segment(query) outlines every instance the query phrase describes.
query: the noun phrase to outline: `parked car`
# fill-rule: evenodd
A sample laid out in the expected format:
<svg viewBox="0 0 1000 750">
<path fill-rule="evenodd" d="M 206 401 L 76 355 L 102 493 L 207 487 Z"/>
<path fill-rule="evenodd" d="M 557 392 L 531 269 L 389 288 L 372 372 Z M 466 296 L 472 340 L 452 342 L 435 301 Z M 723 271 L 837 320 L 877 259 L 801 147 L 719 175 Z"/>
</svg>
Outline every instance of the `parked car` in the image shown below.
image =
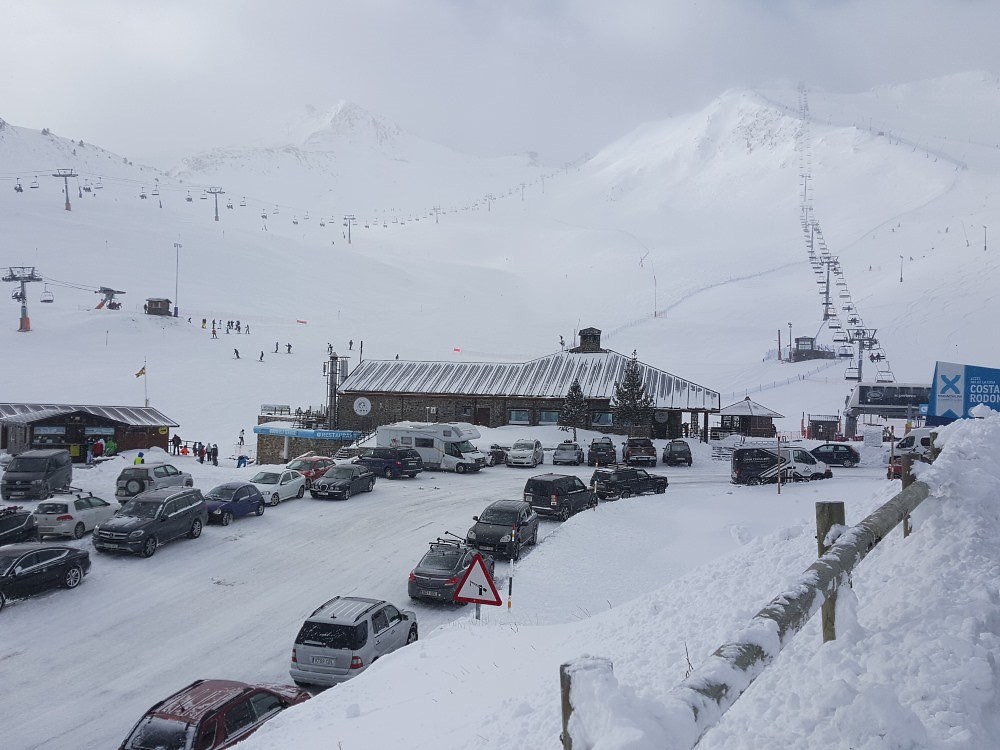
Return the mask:
<svg viewBox="0 0 1000 750">
<path fill-rule="evenodd" d="M 544 451 L 540 441 L 531 439 L 518 439 L 513 445 L 506 455 L 505 462 L 507 466 L 529 466 L 533 468 L 540 464 L 544 463 Z"/>
<path fill-rule="evenodd" d="M 79 585 L 90 568 L 91 563 L 88 551 L 68 546 L 29 543 L 11 545 L 0 548 L 0 611 L 5 605 L 7 600 L 26 596 L 56 586 L 74 588 Z"/>
<path fill-rule="evenodd" d="M 685 464 L 690 467 L 693 462 L 691 448 L 685 440 L 679 439 L 668 441 L 664 447 L 661 458 L 664 465 L 675 466 Z"/>
<path fill-rule="evenodd" d="M 628 438 L 623 445 L 622 459 L 625 464 L 634 465 L 642 464 L 652 466 L 656 466 L 657 460 L 655 447 L 650 439 L 646 438 Z"/>
<path fill-rule="evenodd" d="M 32 512 L 20 506 L 8 506 L 0 509 L 0 545 L 11 544 L 28 541 L 40 541 L 40 536 L 36 520 Z"/>
<path fill-rule="evenodd" d="M 116 497 L 132 497 L 149 490 L 177 486 L 193 487 L 193 479 L 191 474 L 180 471 L 171 464 L 163 462 L 153 462 L 145 464 L 132 465 L 123 469 L 116 480 Z"/>
<path fill-rule="evenodd" d="M 838 465 L 848 468 L 856 466 L 860 461 L 861 457 L 859 452 L 854 448 L 844 443 L 828 443 L 816 447 L 809 451 L 816 459 L 828 465 Z"/>
<path fill-rule="evenodd" d="M 129 500 L 114 517 L 97 525 L 92 538 L 94 546 L 99 552 L 126 552 L 138 554 L 147 558 L 152 556 L 159 545 L 184 536 L 194 539 L 199 537 L 208 518 L 207 505 L 200 490 L 192 488 L 164 488 L 149 491 Z"/>
<path fill-rule="evenodd" d="M 599 499 L 606 499 L 627 498 L 633 495 L 638 495 L 650 492 L 657 494 L 664 494 L 668 486 L 668 478 L 661 475 L 650 474 L 643 469 L 636 468 L 625 465 L 617 465 L 609 467 L 600 467 L 595 470 L 591 478 L 590 483 Z"/>
<path fill-rule="evenodd" d="M 205 496 L 209 523 L 219 523 L 224 526 L 229 525 L 233 519 L 254 514 L 258 516 L 263 515 L 265 508 L 265 499 L 255 484 L 244 482 L 230 482 L 218 486 L 209 491 Z"/>
<path fill-rule="evenodd" d="M 228 680 L 198 680 L 151 707 L 137 723 L 120 746 L 118 750 L 146 750 L 150 748 L 213 750 L 231 747 L 249 736 L 264 723 L 288 707 L 304 702 L 310 698 L 310 694 L 301 688 L 281 685 L 263 684 L 254 685 Z"/>
<path fill-rule="evenodd" d="M 323 475 L 327 469 L 335 465 L 334 459 L 322 456 L 304 456 L 290 461 L 286 466 L 287 469 L 298 471 L 305 477 L 305 487 L 308 489 L 312 481 Z"/>
<path fill-rule="evenodd" d="M 117 503 L 111 503 L 93 495 L 84 496 L 78 493 L 75 498 L 43 501 L 34 509 L 34 514 L 40 536 L 71 536 L 76 539 L 80 539 L 86 531 L 90 531 L 98 524 L 111 518 L 122 507 Z"/>
<path fill-rule="evenodd" d="M 412 448 L 400 447 L 377 447 L 367 449 L 356 458 L 355 463 L 367 468 L 379 476 L 383 476 L 388 479 L 396 479 L 404 476 L 413 478 L 423 470 L 423 462 L 418 452 Z"/>
<path fill-rule="evenodd" d="M 744 447 L 733 450 L 731 462 L 731 483 L 754 485 L 776 482 L 780 471 L 782 481 L 817 480 L 832 477 L 832 472 L 826 464 L 818 460 L 810 453 L 802 448 L 781 448 L 781 458 L 779 463 L 778 448 L 760 447 Z"/>
<path fill-rule="evenodd" d="M 585 455 L 583 450 L 577 443 L 570 441 L 564 441 L 555 448 L 552 459 L 553 465 L 568 464 L 579 465 L 585 462 Z"/>
<path fill-rule="evenodd" d="M 530 478 L 524 488 L 524 499 L 539 516 L 554 516 L 564 521 L 581 510 L 592 507 L 596 503 L 595 494 L 576 476 L 549 473 Z"/>
<path fill-rule="evenodd" d="M 21 499 L 30 500 L 40 500 L 50 498 L 57 489 L 68 489 L 72 479 L 72 461 L 68 450 L 62 449 L 28 450 L 14 457 L 7 466 L 0 483 L 0 496 L 4 501 Z"/>
<path fill-rule="evenodd" d="M 360 674 L 377 659 L 418 640 L 417 614 L 410 610 L 401 610 L 386 601 L 359 597 L 338 597 L 328 601 L 312 612 L 297 634 L 292 651 L 290 674 L 295 684 L 304 687 L 309 685 L 330 686 L 343 682 Z"/>
<path fill-rule="evenodd" d="M 346 500 L 356 493 L 364 491 L 369 493 L 373 490 L 376 480 L 375 474 L 365 466 L 355 464 L 332 467 L 319 479 L 312 486 L 310 493 L 313 498 L 334 498 Z"/>
<path fill-rule="evenodd" d="M 936 430 L 932 428 L 914 428 L 896 443 L 893 452 L 895 454 L 910 454 L 918 457 L 922 457 L 930 454 L 933 448 L 932 434 Z"/>
<path fill-rule="evenodd" d="M 456 591 L 477 552 L 459 540 L 439 539 L 430 543 L 430 548 L 410 573 L 408 579 L 408 594 L 411 599 L 452 602 Z M 483 560 L 491 578 L 494 574 L 495 562 L 491 556 L 485 555 Z"/>
<path fill-rule="evenodd" d="M 493 466 L 503 464 L 505 464 L 507 452 L 507 449 L 497 444 L 492 444 L 487 451 L 483 451 L 487 458 L 487 466 Z"/>
<path fill-rule="evenodd" d="M 473 517 L 475 524 L 467 532 L 466 541 L 468 545 L 477 549 L 513 559 L 518 561 L 523 546 L 537 544 L 539 520 L 531 505 L 521 500 L 500 500 L 492 503 L 478 516 Z"/>
<path fill-rule="evenodd" d="M 283 500 L 294 498 L 303 498 L 305 491 L 305 477 L 296 470 L 270 470 L 260 471 L 251 478 L 250 482 L 255 485 L 271 506 L 276 506 Z"/>
<path fill-rule="evenodd" d="M 607 436 L 598 438 L 594 438 L 590 444 L 587 456 L 587 462 L 589 466 L 606 465 L 611 465 L 617 463 L 617 453 L 611 438 Z"/>
</svg>

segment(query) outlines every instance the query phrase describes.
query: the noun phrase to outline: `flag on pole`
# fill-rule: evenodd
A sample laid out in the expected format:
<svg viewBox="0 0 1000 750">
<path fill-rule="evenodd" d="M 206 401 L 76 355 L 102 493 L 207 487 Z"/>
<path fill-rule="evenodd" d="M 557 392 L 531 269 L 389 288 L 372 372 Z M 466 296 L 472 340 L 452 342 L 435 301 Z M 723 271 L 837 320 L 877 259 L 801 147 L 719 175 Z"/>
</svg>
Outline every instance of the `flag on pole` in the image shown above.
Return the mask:
<svg viewBox="0 0 1000 750">
<path fill-rule="evenodd" d="M 143 366 L 139 371 L 135 373 L 135 377 L 137 378 L 142 377 L 146 375 L 146 368 L 144 364 Z"/>
</svg>

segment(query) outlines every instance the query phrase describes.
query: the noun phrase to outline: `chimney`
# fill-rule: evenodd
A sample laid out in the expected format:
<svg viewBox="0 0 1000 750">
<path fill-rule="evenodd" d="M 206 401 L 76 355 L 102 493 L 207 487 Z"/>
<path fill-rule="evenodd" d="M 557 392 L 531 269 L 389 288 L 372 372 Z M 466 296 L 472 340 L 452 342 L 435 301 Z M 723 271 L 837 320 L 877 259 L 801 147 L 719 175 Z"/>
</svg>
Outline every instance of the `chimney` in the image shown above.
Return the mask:
<svg viewBox="0 0 1000 750">
<path fill-rule="evenodd" d="M 597 353 L 605 351 L 601 347 L 601 330 L 591 327 L 580 329 L 578 333 L 579 337 L 579 345 L 568 351 L 575 353 Z"/>
</svg>

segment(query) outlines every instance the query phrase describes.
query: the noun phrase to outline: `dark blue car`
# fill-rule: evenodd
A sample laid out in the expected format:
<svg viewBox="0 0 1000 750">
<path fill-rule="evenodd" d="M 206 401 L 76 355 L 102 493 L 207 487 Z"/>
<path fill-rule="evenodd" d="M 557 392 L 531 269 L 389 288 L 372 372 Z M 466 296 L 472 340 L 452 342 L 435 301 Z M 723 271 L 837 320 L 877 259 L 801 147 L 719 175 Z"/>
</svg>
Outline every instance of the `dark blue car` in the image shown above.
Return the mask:
<svg viewBox="0 0 1000 750">
<path fill-rule="evenodd" d="M 252 484 L 243 482 L 231 482 L 217 486 L 205 495 L 208 511 L 208 518 L 210 523 L 218 523 L 225 526 L 230 524 L 234 518 L 255 514 L 259 516 L 263 515 L 265 507 L 265 500 L 257 487 Z"/>
</svg>

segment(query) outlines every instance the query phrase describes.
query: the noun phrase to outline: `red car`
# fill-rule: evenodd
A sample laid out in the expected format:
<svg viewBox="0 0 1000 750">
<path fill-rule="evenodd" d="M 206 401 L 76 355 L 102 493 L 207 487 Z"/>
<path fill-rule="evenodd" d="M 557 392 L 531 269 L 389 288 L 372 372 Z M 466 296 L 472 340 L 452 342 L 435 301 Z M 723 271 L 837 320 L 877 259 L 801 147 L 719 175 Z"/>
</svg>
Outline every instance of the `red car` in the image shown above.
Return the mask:
<svg viewBox="0 0 1000 750">
<path fill-rule="evenodd" d="M 322 456 L 307 456 L 294 459 L 285 468 L 298 471 L 306 477 L 305 487 L 309 488 L 314 480 L 320 477 L 331 467 L 335 465 L 335 461 L 331 458 Z"/>
<path fill-rule="evenodd" d="M 138 722 L 120 746 L 119 750 L 143 750 L 150 748 L 169 750 L 213 750 L 231 747 L 249 736 L 262 724 L 289 706 L 301 703 L 310 698 L 309 693 L 297 687 L 278 685 L 253 685 L 229 680 L 199 680 L 153 706 Z"/>
</svg>

